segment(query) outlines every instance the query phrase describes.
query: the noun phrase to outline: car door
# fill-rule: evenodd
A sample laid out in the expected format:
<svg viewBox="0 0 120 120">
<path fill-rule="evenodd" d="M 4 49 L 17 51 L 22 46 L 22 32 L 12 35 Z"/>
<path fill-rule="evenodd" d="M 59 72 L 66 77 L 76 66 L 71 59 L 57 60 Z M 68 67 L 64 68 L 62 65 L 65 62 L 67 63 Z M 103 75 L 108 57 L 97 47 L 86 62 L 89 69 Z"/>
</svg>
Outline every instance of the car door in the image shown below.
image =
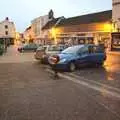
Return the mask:
<svg viewBox="0 0 120 120">
<path fill-rule="evenodd" d="M 98 63 L 102 63 L 106 58 L 106 55 L 104 51 L 104 49 L 99 46 L 94 46 L 94 53 L 96 56 L 96 61 L 94 62 Z"/>
<path fill-rule="evenodd" d="M 86 47 L 81 48 L 78 53 L 77 56 L 77 65 L 78 67 L 85 66 L 88 64 L 88 53 L 89 55 L 88 50 L 88 46 L 84 46 Z"/>
<path fill-rule="evenodd" d="M 23 48 L 23 50 L 28 50 L 29 46 L 30 45 L 25 45 Z"/>
<path fill-rule="evenodd" d="M 89 46 L 88 50 L 89 48 L 89 54 L 88 59 L 90 64 L 94 64 L 102 62 L 104 59 L 104 52 L 100 52 L 100 50 L 98 46 L 92 45 L 94 46 Z"/>
</svg>

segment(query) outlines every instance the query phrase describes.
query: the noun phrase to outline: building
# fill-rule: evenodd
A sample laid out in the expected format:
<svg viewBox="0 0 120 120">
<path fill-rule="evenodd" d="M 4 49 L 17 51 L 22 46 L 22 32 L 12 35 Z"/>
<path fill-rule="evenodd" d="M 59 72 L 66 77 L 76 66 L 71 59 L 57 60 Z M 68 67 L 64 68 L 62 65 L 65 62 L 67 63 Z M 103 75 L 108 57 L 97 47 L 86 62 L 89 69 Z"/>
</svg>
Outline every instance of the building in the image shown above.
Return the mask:
<svg viewBox="0 0 120 120">
<path fill-rule="evenodd" d="M 46 23 L 54 18 L 54 15 L 52 10 L 49 10 L 51 11 L 47 14 L 49 15 L 41 16 L 39 17 L 34 19 L 34 20 L 31 21 L 31 26 L 34 34 L 34 38 L 37 43 L 41 44 L 41 41 L 43 41 L 42 38 L 42 28 Z"/>
<path fill-rule="evenodd" d="M 24 41 L 28 43 L 31 42 L 33 42 L 34 38 L 34 34 L 33 30 L 31 26 L 30 26 L 27 28 L 26 29 L 23 34 L 24 38 Z"/>
<path fill-rule="evenodd" d="M 0 22 L 0 40 L 6 42 L 6 44 L 14 44 L 15 37 L 16 35 L 16 31 L 14 22 L 10 21 L 8 17 L 6 17 L 6 19 L 4 21 Z"/>
<path fill-rule="evenodd" d="M 111 38 L 111 32 L 114 31 L 114 30 L 111 23 L 112 15 L 112 10 L 107 10 L 109 11 L 106 11 L 95 13 L 84 15 L 73 17 L 65 19 L 63 19 L 54 27 L 52 29 L 53 32 L 52 33 L 54 37 L 55 42 L 55 44 L 57 40 L 57 43 L 72 44 L 72 45 L 77 44 L 89 44 L 87 43 L 103 44 L 108 45 Z"/>
<path fill-rule="evenodd" d="M 113 8 L 112 9 L 112 22 L 114 23 L 114 27 L 117 27 L 117 31 L 120 32 L 120 15 L 119 10 L 120 12 L 120 0 L 111 0 L 113 1 L 112 4 Z"/>
<path fill-rule="evenodd" d="M 46 23 L 43 27 L 42 30 L 42 40 L 43 38 L 42 44 L 54 44 L 54 39 L 55 35 L 54 37 L 55 33 L 54 35 L 54 29 L 53 28 L 58 24 L 60 24 L 58 23 L 62 20 L 66 18 L 62 17 L 64 16 L 58 18 L 54 18 Z"/>
<path fill-rule="evenodd" d="M 116 32 L 113 32 L 112 35 L 111 39 L 112 37 L 111 42 L 111 50 L 119 50 L 120 52 L 120 12 L 119 14 L 120 8 L 120 0 L 112 0 L 112 7 L 113 5 L 112 10 L 112 21 L 111 21 L 113 25 L 114 28 L 116 28 Z"/>
</svg>

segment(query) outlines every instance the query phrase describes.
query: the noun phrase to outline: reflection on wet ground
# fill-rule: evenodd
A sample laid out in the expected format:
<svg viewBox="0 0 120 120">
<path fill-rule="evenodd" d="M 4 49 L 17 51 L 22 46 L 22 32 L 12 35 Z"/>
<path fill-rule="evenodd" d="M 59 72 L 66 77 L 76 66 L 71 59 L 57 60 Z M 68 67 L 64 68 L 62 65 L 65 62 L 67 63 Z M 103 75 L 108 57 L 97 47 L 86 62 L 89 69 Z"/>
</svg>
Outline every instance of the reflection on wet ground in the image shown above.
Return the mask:
<svg viewBox="0 0 120 120">
<path fill-rule="evenodd" d="M 103 66 L 98 68 L 94 67 L 81 68 L 81 69 L 76 71 L 75 74 L 83 77 L 90 80 L 94 80 L 94 81 L 102 83 L 113 86 L 114 87 L 120 88 L 120 56 L 109 55 L 107 60 Z"/>
</svg>

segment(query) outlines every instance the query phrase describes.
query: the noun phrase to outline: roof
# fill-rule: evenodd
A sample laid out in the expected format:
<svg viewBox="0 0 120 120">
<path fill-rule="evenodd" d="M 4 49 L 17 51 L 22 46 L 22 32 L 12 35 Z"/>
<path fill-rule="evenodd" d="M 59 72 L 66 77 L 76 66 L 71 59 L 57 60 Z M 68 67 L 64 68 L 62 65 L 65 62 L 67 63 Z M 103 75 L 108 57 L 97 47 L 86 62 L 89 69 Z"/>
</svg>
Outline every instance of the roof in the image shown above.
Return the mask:
<svg viewBox="0 0 120 120">
<path fill-rule="evenodd" d="M 57 23 L 60 18 L 61 20 L 61 17 L 57 18 L 55 18 L 50 21 L 49 21 L 43 26 L 42 30 L 46 29 L 50 29 L 51 28 Z"/>
<path fill-rule="evenodd" d="M 107 10 L 109 11 L 106 11 L 95 13 L 85 15 L 73 17 L 61 20 L 61 21 L 57 26 L 57 27 L 60 26 L 65 26 L 74 25 L 85 24 L 94 23 L 101 22 L 110 21 L 112 18 L 112 10 Z"/>
<path fill-rule="evenodd" d="M 27 31 L 31 29 L 31 26 L 27 27 L 25 31 Z"/>
</svg>

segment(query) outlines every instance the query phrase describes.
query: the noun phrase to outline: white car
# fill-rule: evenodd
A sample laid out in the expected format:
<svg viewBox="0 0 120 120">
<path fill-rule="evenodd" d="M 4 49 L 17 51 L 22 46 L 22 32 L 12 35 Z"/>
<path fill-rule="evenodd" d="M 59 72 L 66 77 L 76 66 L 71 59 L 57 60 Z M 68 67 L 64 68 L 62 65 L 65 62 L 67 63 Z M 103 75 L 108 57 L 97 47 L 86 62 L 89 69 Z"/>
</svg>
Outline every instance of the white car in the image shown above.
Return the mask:
<svg viewBox="0 0 120 120">
<path fill-rule="evenodd" d="M 46 63 L 47 65 L 48 61 L 49 56 L 59 54 L 63 49 L 64 51 L 65 47 L 64 45 L 48 45 L 46 46 L 42 46 L 37 49 L 35 56 L 36 59 L 41 61 L 42 63 Z"/>
</svg>

